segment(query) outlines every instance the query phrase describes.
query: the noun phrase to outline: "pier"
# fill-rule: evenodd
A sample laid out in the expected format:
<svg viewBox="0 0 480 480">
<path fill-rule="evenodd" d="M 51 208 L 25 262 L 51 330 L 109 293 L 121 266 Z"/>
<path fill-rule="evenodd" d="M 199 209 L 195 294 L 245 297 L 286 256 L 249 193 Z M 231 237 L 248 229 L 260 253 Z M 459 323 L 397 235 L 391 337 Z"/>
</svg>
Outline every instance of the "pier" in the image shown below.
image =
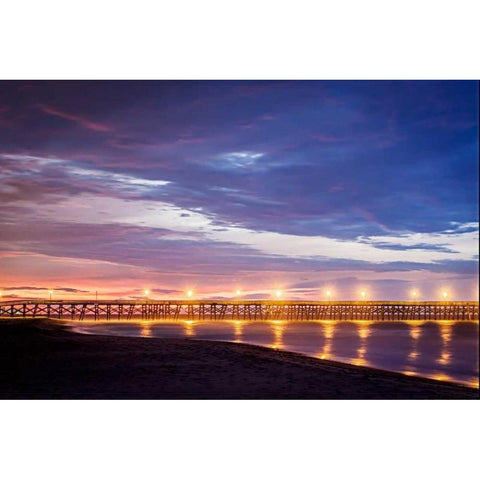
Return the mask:
<svg viewBox="0 0 480 480">
<path fill-rule="evenodd" d="M 388 301 L 326 301 L 248 300 L 230 301 L 200 300 L 144 300 L 140 301 L 120 300 L 59 300 L 55 301 L 39 300 L 0 301 L 0 317 L 17 318 L 51 318 L 76 321 L 173 320 L 201 320 L 216 321 L 227 320 L 260 321 L 276 320 L 295 321 L 333 320 L 343 321 L 360 320 L 383 321 L 432 320 L 455 320 L 478 321 L 479 317 L 478 302 L 456 302 L 436 301 L 414 302 Z"/>
</svg>

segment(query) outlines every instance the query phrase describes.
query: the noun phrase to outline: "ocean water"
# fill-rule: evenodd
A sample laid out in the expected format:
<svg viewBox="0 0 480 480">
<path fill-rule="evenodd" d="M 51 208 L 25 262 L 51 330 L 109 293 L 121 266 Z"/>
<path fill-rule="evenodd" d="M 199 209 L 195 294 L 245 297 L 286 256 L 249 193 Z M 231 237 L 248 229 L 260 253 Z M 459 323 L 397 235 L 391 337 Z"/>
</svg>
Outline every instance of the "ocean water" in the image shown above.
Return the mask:
<svg viewBox="0 0 480 480">
<path fill-rule="evenodd" d="M 328 359 L 358 365 L 367 366 L 419 376 L 460 383 L 479 388 L 479 322 L 461 321 L 350 321 L 307 321 L 303 322 L 269 321 L 260 322 L 227 320 L 221 321 L 193 321 L 189 320 L 167 321 L 136 321 L 107 322 L 68 322 L 77 333 L 172 338 L 184 338 L 247 343 L 295 352 L 322 359 Z"/>
</svg>

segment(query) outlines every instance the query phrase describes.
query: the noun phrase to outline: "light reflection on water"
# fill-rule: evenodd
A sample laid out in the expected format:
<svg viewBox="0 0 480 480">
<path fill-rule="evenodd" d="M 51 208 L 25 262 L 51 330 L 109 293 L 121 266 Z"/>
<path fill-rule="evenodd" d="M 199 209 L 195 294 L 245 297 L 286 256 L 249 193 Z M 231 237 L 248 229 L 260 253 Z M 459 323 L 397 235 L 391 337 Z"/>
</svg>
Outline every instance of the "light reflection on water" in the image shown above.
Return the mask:
<svg viewBox="0 0 480 480">
<path fill-rule="evenodd" d="M 442 342 L 443 342 L 441 354 L 438 360 L 439 363 L 443 365 L 447 365 L 450 363 L 451 355 L 448 347 L 451 340 L 452 334 L 452 328 L 453 322 L 442 322 L 440 325 L 440 334 L 442 338 Z"/>
<path fill-rule="evenodd" d="M 285 330 L 286 326 L 285 322 L 281 321 L 274 320 L 274 321 L 269 322 L 273 331 L 274 339 L 273 343 L 271 345 L 267 345 L 271 348 L 276 349 L 285 349 L 283 342 L 283 334 Z M 237 338 L 235 341 L 239 341 Z"/>
<path fill-rule="evenodd" d="M 258 322 L 237 320 L 213 321 L 182 320 L 171 322 L 150 320 L 130 322 L 71 322 L 75 330 L 84 333 L 132 336 L 199 339 L 247 343 L 296 352 L 322 359 L 327 359 L 438 379 L 460 382 L 478 388 L 478 340 L 479 326 L 477 322 L 461 321 L 408 321 L 404 322 L 346 321 L 341 322 L 330 320 L 321 321 L 291 322 L 280 320 Z"/>
<path fill-rule="evenodd" d="M 152 337 L 152 331 L 151 324 L 145 322 L 140 325 L 141 330 L 140 332 L 140 336 L 145 337 Z"/>
<path fill-rule="evenodd" d="M 419 356 L 419 353 L 417 349 L 418 340 L 422 332 L 421 325 L 424 322 L 414 321 L 410 321 L 409 324 L 409 330 L 410 336 L 412 340 L 412 346 L 408 356 L 408 357 L 412 365 Z M 414 370 L 405 370 L 404 373 L 409 374 L 415 374 Z"/>
<path fill-rule="evenodd" d="M 357 365 L 364 366 L 368 364 L 366 357 L 367 351 L 367 340 L 371 333 L 370 327 L 373 322 L 365 321 L 363 322 L 356 322 L 359 324 L 358 335 L 360 339 L 360 347 L 358 348 L 356 358 L 352 359 L 352 363 Z"/>
<path fill-rule="evenodd" d="M 190 337 L 194 337 L 195 335 L 195 321 L 191 320 L 185 320 L 180 323 L 183 325 L 184 331 L 185 336 Z"/>
</svg>

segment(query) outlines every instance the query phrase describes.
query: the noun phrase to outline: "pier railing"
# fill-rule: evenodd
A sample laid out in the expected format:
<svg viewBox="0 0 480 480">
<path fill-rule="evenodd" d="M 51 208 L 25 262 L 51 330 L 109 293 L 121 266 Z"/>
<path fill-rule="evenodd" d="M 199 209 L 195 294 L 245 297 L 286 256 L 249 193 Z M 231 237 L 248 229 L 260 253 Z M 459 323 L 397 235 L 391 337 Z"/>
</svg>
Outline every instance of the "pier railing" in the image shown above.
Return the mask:
<svg viewBox="0 0 480 480">
<path fill-rule="evenodd" d="M 240 320 L 249 321 L 284 320 L 291 321 L 326 320 L 374 320 L 378 321 L 407 320 L 460 320 L 479 321 L 479 309 L 478 302 L 449 302 L 441 301 L 411 302 L 389 301 L 289 301 L 253 300 L 249 301 L 179 300 L 175 301 L 147 300 L 140 301 L 118 300 L 97 301 L 67 300 L 55 301 L 33 300 L 0 301 L 0 317 L 27 318 L 47 317 L 68 320 L 98 320 L 116 321 L 141 319 L 146 320 Z"/>
</svg>

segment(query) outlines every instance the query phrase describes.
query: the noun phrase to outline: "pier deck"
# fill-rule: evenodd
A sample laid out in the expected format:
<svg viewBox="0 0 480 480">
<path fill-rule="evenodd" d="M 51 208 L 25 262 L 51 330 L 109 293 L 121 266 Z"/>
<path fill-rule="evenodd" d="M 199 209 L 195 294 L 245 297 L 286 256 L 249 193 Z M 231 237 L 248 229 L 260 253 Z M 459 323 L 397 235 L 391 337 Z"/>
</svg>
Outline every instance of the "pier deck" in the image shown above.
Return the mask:
<svg viewBox="0 0 480 480">
<path fill-rule="evenodd" d="M 312 301 L 258 300 L 219 301 L 211 300 L 171 300 L 165 301 L 152 299 L 147 301 L 113 300 L 92 301 L 88 300 L 64 300 L 58 301 L 32 300 L 0 301 L 0 317 L 45 317 L 69 320 L 132 320 L 136 319 L 149 320 L 235 320 L 254 321 L 277 320 L 295 321 L 322 320 L 372 320 L 376 321 L 409 320 L 461 320 L 478 321 L 479 315 L 478 302 L 451 302 L 439 301 L 411 302 L 389 301 Z"/>
</svg>

